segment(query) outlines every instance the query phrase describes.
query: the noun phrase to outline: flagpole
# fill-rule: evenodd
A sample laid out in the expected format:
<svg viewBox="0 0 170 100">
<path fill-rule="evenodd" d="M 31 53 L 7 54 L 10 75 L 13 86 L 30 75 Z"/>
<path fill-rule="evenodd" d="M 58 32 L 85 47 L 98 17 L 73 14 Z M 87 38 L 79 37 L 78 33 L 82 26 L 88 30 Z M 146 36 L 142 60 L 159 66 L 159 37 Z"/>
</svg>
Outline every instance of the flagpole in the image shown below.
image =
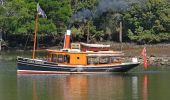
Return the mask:
<svg viewBox="0 0 170 100">
<path fill-rule="evenodd" d="M 36 26 L 34 34 L 34 43 L 33 52 L 32 59 L 35 59 L 35 55 L 36 43 L 36 36 L 38 29 L 38 14 L 37 12 L 36 19 Z"/>
<path fill-rule="evenodd" d="M 146 48 L 144 47 L 141 53 L 141 54 L 143 57 L 143 63 L 144 69 L 147 69 L 147 64 L 148 66 L 147 61 L 147 59 Z"/>
</svg>

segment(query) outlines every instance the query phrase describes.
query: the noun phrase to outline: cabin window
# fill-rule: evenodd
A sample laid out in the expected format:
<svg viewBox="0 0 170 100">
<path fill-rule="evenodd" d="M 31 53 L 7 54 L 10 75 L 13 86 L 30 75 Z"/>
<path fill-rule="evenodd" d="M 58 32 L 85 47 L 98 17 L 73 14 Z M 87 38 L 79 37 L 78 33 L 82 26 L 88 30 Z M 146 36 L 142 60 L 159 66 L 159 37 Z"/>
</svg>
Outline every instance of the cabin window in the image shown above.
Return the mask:
<svg viewBox="0 0 170 100">
<path fill-rule="evenodd" d="M 57 60 L 57 55 L 56 54 L 52 54 L 52 62 L 56 62 Z"/>
<path fill-rule="evenodd" d="M 99 62 L 101 64 L 108 64 L 109 62 L 109 57 L 100 57 Z"/>
<path fill-rule="evenodd" d="M 59 63 L 63 63 L 63 55 L 59 54 L 58 57 L 58 61 Z"/>
<path fill-rule="evenodd" d="M 48 53 L 45 59 L 45 60 L 50 61 L 51 55 L 49 54 Z"/>
<path fill-rule="evenodd" d="M 98 64 L 99 62 L 99 58 L 97 57 L 88 57 L 88 61 L 87 59 L 88 62 L 86 63 L 91 64 Z"/>
<path fill-rule="evenodd" d="M 116 57 L 111 57 L 111 61 L 112 63 L 115 62 L 120 62 L 120 58 Z"/>
<path fill-rule="evenodd" d="M 115 57 L 111 57 L 111 62 L 115 62 L 116 60 L 116 58 Z"/>
<path fill-rule="evenodd" d="M 64 62 L 70 63 L 70 56 L 68 55 L 64 55 Z"/>
</svg>

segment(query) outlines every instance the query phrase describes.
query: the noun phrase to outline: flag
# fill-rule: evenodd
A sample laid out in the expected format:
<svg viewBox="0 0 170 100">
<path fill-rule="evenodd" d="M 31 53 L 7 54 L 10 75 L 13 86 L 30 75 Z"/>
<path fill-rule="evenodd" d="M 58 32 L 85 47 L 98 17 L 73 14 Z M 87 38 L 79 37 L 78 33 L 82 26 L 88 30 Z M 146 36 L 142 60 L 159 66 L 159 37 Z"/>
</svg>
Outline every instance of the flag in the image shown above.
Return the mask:
<svg viewBox="0 0 170 100">
<path fill-rule="evenodd" d="M 37 11 L 38 15 L 42 15 L 43 18 L 47 18 L 46 14 L 45 13 L 41 8 L 39 5 L 39 2 L 37 5 Z"/>
<path fill-rule="evenodd" d="M 144 47 L 141 53 L 141 54 L 143 57 L 143 61 L 144 69 L 147 69 L 147 59 L 146 48 Z"/>
</svg>

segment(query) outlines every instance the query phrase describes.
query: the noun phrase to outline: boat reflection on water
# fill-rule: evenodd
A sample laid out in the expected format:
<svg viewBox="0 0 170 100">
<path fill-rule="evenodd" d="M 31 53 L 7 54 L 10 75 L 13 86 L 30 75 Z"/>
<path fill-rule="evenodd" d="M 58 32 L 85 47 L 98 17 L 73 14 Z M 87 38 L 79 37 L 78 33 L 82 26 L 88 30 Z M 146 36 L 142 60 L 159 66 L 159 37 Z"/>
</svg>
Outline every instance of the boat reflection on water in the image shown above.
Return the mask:
<svg viewBox="0 0 170 100">
<path fill-rule="evenodd" d="M 85 76 L 74 76 L 70 77 L 66 77 L 65 81 L 63 81 L 64 83 L 63 82 L 64 86 L 63 88 L 64 90 L 64 95 L 63 93 L 64 99 L 65 100 L 88 100 L 88 80 L 87 78 L 89 77 Z"/>
<path fill-rule="evenodd" d="M 70 100 L 109 100 L 113 99 L 118 100 L 116 99 L 123 100 L 123 99 L 130 100 L 136 100 L 142 97 L 144 99 L 142 100 L 147 100 L 147 83 L 147 75 L 143 77 L 142 84 L 138 82 L 142 79 L 142 77 L 139 78 L 138 76 L 134 76 L 114 75 L 20 75 L 22 76 L 18 76 L 18 100 Z M 139 85 L 143 85 L 141 91 L 141 86 Z"/>
<path fill-rule="evenodd" d="M 148 100 L 148 76 L 146 75 L 144 75 L 143 80 L 143 100 Z"/>
<path fill-rule="evenodd" d="M 148 76 L 146 73 L 145 75 L 139 76 L 133 76 L 132 79 L 132 100 L 137 100 L 142 98 L 142 100 L 148 100 Z"/>
<path fill-rule="evenodd" d="M 138 92 L 139 94 L 138 89 L 138 77 L 137 76 L 133 76 L 132 79 L 132 99 L 134 100 L 138 100 L 138 95 L 139 97 Z"/>
<path fill-rule="evenodd" d="M 33 82 L 33 89 L 32 96 L 33 94 L 32 99 L 33 100 L 38 100 L 37 92 L 36 87 L 37 89 L 36 85 L 36 81 L 34 79 Z"/>
</svg>

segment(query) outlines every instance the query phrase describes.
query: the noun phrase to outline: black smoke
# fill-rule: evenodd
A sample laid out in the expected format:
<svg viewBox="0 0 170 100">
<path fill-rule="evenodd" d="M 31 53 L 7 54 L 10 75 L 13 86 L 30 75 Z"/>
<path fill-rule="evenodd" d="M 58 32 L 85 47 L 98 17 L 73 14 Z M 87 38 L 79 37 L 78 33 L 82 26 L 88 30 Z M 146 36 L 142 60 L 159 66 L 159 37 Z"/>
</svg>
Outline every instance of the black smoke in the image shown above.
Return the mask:
<svg viewBox="0 0 170 100">
<path fill-rule="evenodd" d="M 130 5 L 130 4 L 134 3 L 138 3 L 140 1 L 136 0 L 129 0 L 131 1 L 127 0 L 100 0 L 96 6 L 96 9 L 93 11 L 84 8 L 75 13 L 70 19 L 69 28 L 71 27 L 71 24 L 77 21 L 80 22 L 86 22 L 86 21 L 94 19 L 99 17 L 104 13 L 108 11 L 112 11 L 117 12 L 126 11 Z"/>
</svg>

